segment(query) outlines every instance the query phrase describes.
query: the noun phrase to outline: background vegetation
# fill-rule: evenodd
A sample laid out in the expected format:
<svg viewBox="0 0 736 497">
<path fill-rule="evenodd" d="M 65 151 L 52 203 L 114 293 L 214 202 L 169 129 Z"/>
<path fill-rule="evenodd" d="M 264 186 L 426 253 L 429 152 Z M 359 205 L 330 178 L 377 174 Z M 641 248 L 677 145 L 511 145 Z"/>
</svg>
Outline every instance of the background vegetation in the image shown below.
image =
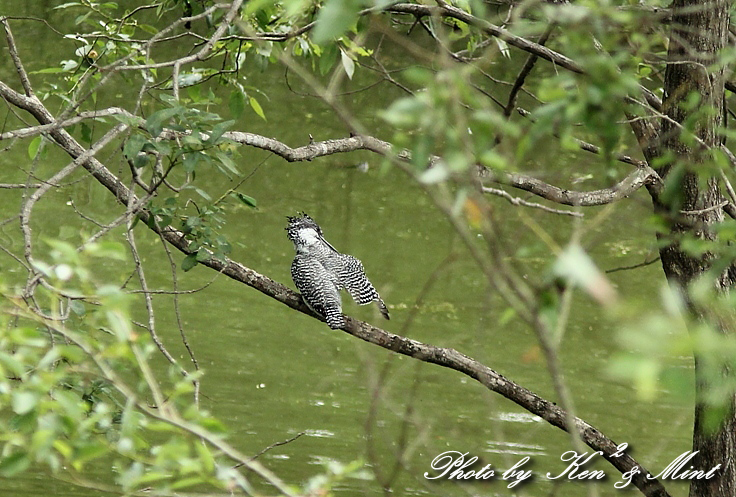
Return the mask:
<svg viewBox="0 0 736 497">
<path fill-rule="evenodd" d="M 732 51 L 729 2 L 428 2 L 166 0 L 154 3 L 0 2 L 6 54 L 0 66 L 0 95 L 4 100 L 2 211 L 2 328 L 0 332 L 0 475 L 18 494 L 100 492 L 129 495 L 467 494 L 507 491 L 505 483 L 430 482 L 424 477 L 436 455 L 450 449 L 479 456 L 500 473 L 528 455 L 537 478 L 512 490 L 520 494 L 614 494 L 613 483 L 634 469 L 632 485 L 645 495 L 684 495 L 688 483 L 649 478 L 691 447 L 699 470 L 722 465 L 713 478 L 693 481 L 690 496 L 731 495 L 736 487 L 733 357 L 733 240 L 736 197 L 730 181 L 736 161 L 727 143 Z M 291 249 L 283 231 L 286 216 L 299 210 L 312 214 L 336 248 L 360 257 L 394 316 L 384 331 L 373 309 L 349 307 L 344 336 L 329 330 L 289 287 Z M 543 478 L 566 467 L 559 455 L 569 450 L 602 452 L 596 464 L 610 479 L 589 485 Z M 637 448 L 613 458 L 621 441 Z"/>
</svg>

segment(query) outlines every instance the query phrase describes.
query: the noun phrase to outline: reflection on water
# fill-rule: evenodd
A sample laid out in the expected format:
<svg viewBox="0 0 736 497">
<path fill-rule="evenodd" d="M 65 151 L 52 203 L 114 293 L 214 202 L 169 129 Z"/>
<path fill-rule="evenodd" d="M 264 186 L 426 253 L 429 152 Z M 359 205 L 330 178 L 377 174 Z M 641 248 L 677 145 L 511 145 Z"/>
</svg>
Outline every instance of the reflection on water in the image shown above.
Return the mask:
<svg viewBox="0 0 736 497">
<path fill-rule="evenodd" d="M 527 456 L 533 457 L 547 455 L 545 447 L 537 445 L 508 442 L 490 441 L 486 443 L 488 447 L 484 452 L 503 454 L 507 454 Z"/>
<path fill-rule="evenodd" d="M 498 413 L 494 416 L 494 419 L 501 421 L 521 423 L 534 423 L 539 422 L 543 424 L 544 420 L 538 416 L 528 413 L 502 412 Z"/>
</svg>

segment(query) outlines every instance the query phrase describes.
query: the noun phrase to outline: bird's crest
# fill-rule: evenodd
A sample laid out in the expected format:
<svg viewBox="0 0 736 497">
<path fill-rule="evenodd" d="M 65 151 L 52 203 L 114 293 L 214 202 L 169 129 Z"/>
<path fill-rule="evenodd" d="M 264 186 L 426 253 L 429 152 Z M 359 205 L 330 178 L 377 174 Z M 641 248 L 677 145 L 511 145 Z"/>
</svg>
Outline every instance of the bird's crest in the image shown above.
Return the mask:
<svg viewBox="0 0 736 497">
<path fill-rule="evenodd" d="M 302 211 L 299 216 L 287 216 L 289 224 L 285 229 L 288 233 L 290 238 L 292 238 L 292 234 L 295 234 L 298 230 L 308 228 L 312 228 L 322 237 L 322 231 L 320 227 L 309 215 Z"/>
</svg>

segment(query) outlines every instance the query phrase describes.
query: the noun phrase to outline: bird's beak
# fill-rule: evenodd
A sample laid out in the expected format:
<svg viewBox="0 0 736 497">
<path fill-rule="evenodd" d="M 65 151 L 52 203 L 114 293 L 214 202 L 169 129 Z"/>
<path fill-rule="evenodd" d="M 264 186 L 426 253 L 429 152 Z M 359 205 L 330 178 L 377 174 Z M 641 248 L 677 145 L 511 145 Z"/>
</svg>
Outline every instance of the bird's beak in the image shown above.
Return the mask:
<svg viewBox="0 0 736 497">
<path fill-rule="evenodd" d="M 338 252 L 328 241 L 324 239 L 324 237 L 320 234 L 318 232 L 318 235 L 319 239 L 323 242 L 331 249 L 336 252 Z"/>
</svg>

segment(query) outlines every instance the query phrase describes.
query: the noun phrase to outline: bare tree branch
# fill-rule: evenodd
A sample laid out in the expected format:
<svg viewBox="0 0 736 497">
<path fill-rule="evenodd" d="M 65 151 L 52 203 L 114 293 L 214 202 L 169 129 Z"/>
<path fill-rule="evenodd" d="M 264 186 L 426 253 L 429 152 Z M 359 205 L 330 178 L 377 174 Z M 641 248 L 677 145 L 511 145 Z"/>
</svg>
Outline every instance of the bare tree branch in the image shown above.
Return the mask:
<svg viewBox="0 0 736 497">
<path fill-rule="evenodd" d="M 271 444 L 263 449 L 253 456 L 251 457 L 251 461 L 256 459 L 273 448 L 285 445 L 294 441 L 307 433 L 303 431 L 298 433 L 292 437 L 288 439 L 282 441 L 278 441 Z M 236 468 L 242 466 L 242 463 L 235 466 Z"/>
<path fill-rule="evenodd" d="M 607 204 L 627 197 L 643 186 L 659 182 L 658 174 L 644 162 L 627 156 L 621 156 L 621 160 L 634 165 L 639 168 L 617 184 L 607 189 L 585 192 L 578 192 L 565 189 L 546 183 L 533 177 L 516 173 L 496 173 L 482 167 L 478 169 L 481 178 L 488 178 L 496 182 L 509 185 L 535 194 L 548 200 L 565 205 L 576 206 L 590 206 Z M 268 150 L 290 162 L 308 161 L 318 157 L 358 150 L 368 150 L 386 156 L 393 156 L 400 160 L 407 161 L 411 160 L 411 153 L 405 150 L 395 153 L 391 144 L 370 136 L 358 135 L 342 139 L 314 142 L 301 147 L 292 148 L 277 140 L 250 133 L 240 132 L 227 132 L 223 136 L 238 143 Z M 581 148 L 598 153 L 599 147 L 580 141 Z M 439 157 L 433 156 L 429 158 L 430 167 L 438 161 Z M 172 132 L 163 131 L 162 137 L 173 138 Z"/>
<path fill-rule="evenodd" d="M 485 33 L 503 40 L 510 45 L 535 55 L 566 69 L 579 74 L 584 74 L 584 68 L 573 60 L 555 51 L 526 39 L 513 34 L 507 30 L 482 19 L 476 17 L 463 10 L 447 4 L 439 6 L 400 3 L 388 6 L 385 10 L 388 12 L 410 14 L 418 17 L 429 16 L 445 16 L 457 19 L 478 28 Z"/>
<path fill-rule="evenodd" d="M 607 204 L 630 195 L 643 186 L 657 181 L 657 175 L 645 162 L 625 155 L 620 155 L 616 159 L 640 168 L 616 185 L 606 189 L 588 192 L 579 192 L 563 189 L 532 177 L 516 173 L 508 174 L 490 175 L 493 180 L 535 194 L 553 202 L 573 206 L 587 206 Z M 223 137 L 237 143 L 269 151 L 290 162 L 307 161 L 320 157 L 360 150 L 367 150 L 386 156 L 392 155 L 401 160 L 407 161 L 411 159 L 410 153 L 404 150 L 394 154 L 393 146 L 389 143 L 370 136 L 358 135 L 345 138 L 315 142 L 299 147 L 293 148 L 278 140 L 253 133 L 231 131 L 223 134 Z M 78 122 L 83 118 L 102 117 L 117 114 L 132 116 L 127 111 L 117 108 L 110 108 L 92 113 L 83 113 L 62 123 L 55 122 L 27 129 L 42 129 L 46 132 L 57 130 L 64 124 Z M 8 100 L 15 99 L 14 104 L 28 105 L 27 101 L 0 81 L 0 96 L 10 91 Z M 165 130 L 156 138 L 174 140 L 183 133 Z M 600 147 L 578 140 L 581 149 L 600 154 Z M 489 177 L 489 170 L 482 168 L 480 177 Z M 430 157 L 430 166 L 440 158 Z M 495 194 L 492 189 L 485 192 Z"/>
<path fill-rule="evenodd" d="M 510 173 L 491 171 L 486 169 L 481 172 L 481 177 L 487 177 L 496 182 L 509 185 L 534 194 L 546 199 L 560 204 L 574 206 L 594 206 L 608 204 L 622 199 L 632 194 L 642 187 L 657 181 L 656 173 L 639 168 L 614 186 L 605 189 L 583 192 L 564 189 L 544 182 L 533 177 L 516 173 Z"/>
<path fill-rule="evenodd" d="M 636 269 L 642 267 L 650 265 L 660 260 L 660 256 L 658 256 L 651 260 L 640 263 L 634 265 L 618 267 L 606 270 L 605 269 L 605 273 L 608 274 L 620 271 Z"/>
<path fill-rule="evenodd" d="M 40 125 L 27 127 L 0 133 L 0 140 L 19 138 L 24 138 L 46 133 L 53 129 L 72 126 L 87 119 L 94 119 L 117 115 L 123 115 L 132 119 L 144 121 L 138 117 L 119 107 L 112 107 L 95 111 L 80 112 L 77 116 L 45 125 Z"/>
<path fill-rule="evenodd" d="M 503 190 L 483 186 L 482 189 L 483 193 L 486 193 L 498 196 L 504 198 L 514 205 L 520 205 L 540 209 L 551 213 L 571 216 L 576 217 L 583 217 L 583 214 L 579 212 L 573 211 L 554 209 L 544 205 L 526 201 L 518 197 L 514 197 L 507 192 Z"/>
<path fill-rule="evenodd" d="M 0 183 L 0 189 L 24 189 L 28 188 L 32 189 L 41 188 L 42 184 L 32 184 Z"/>
<path fill-rule="evenodd" d="M 20 59 L 12 32 L 9 27 L 6 17 L 1 17 L 0 22 L 4 26 L 9 53 L 12 59 L 20 80 L 25 92 L 26 96 L 31 97 L 35 96 L 27 73 Z"/>
<path fill-rule="evenodd" d="M 188 377 L 188 372 L 180 366 L 174 357 L 168 351 L 156 332 L 155 321 L 155 316 L 151 294 L 148 290 L 148 286 L 141 260 L 139 255 L 135 238 L 132 222 L 129 222 L 126 231 L 125 236 L 129 246 L 132 255 L 135 268 L 142 291 L 143 289 L 148 320 L 148 325 L 145 327 L 148 331 L 154 343 L 165 358 L 173 365 L 177 366 L 184 375 Z M 133 201 L 133 195 L 129 199 Z"/>
<path fill-rule="evenodd" d="M 527 59 L 524 65 L 520 71 L 509 93 L 508 102 L 504 110 L 504 115 L 507 117 L 511 116 L 515 106 L 518 93 L 522 88 L 527 77 L 531 72 L 538 59 L 537 54 L 530 54 Z M 541 46 L 544 46 L 556 25 L 551 22 L 536 42 Z"/>
<path fill-rule="evenodd" d="M 160 237 L 160 241 L 168 259 L 172 278 L 173 290 L 172 294 L 173 298 L 174 311 L 177 324 L 183 344 L 189 355 L 191 361 L 196 371 L 200 371 L 200 366 L 193 349 L 190 344 L 185 331 L 180 308 L 179 295 L 182 293 L 194 293 L 192 290 L 182 292 L 178 290 L 178 284 L 177 267 L 170 248 L 166 240 Z M 199 405 L 200 389 L 200 380 L 193 380 L 194 390 L 194 401 L 197 406 Z M 212 280 L 196 291 L 198 291 L 209 286 L 219 275 L 216 275 Z M 149 292 L 151 295 L 155 292 Z"/>
</svg>

